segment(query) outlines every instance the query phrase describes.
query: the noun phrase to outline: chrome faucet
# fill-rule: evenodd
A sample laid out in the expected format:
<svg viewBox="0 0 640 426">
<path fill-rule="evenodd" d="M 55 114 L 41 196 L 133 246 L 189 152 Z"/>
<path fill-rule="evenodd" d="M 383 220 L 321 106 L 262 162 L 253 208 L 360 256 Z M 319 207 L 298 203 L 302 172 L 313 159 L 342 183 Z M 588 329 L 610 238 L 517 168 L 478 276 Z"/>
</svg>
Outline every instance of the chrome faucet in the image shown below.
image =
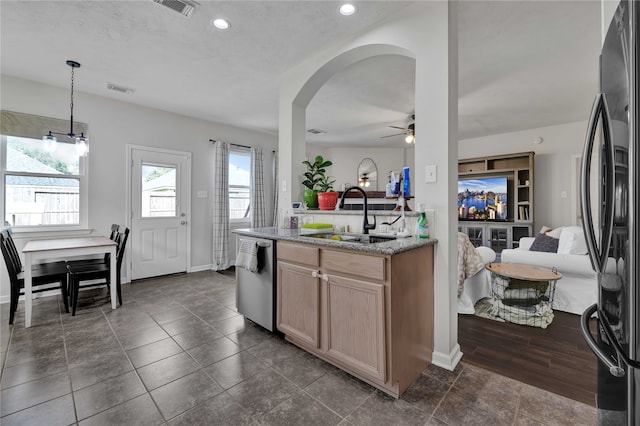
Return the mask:
<svg viewBox="0 0 640 426">
<path fill-rule="evenodd" d="M 369 234 L 369 230 L 372 230 L 376 228 L 376 218 L 374 214 L 374 220 L 373 224 L 368 224 L 368 217 L 367 196 L 365 191 L 361 188 L 357 186 L 352 186 L 345 189 L 341 197 L 339 202 L 338 209 L 342 209 L 344 206 L 344 199 L 347 193 L 352 190 L 357 190 L 361 192 L 363 196 L 363 210 L 364 214 L 363 225 L 363 234 Z"/>
</svg>

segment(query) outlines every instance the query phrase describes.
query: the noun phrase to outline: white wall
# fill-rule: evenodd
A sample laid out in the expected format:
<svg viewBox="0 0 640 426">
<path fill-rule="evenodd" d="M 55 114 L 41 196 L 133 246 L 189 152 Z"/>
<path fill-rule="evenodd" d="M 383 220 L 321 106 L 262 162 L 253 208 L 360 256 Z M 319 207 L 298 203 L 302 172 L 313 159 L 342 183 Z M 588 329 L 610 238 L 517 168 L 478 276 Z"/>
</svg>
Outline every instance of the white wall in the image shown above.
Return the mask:
<svg viewBox="0 0 640 426">
<path fill-rule="evenodd" d="M 89 163 L 89 226 L 99 232 L 106 233 L 113 222 L 126 223 L 125 201 L 127 193 L 125 178 L 126 172 L 125 156 L 127 144 L 143 145 L 192 152 L 191 225 L 191 268 L 196 270 L 210 268 L 212 252 L 212 198 L 196 198 L 197 190 L 206 190 L 211 197 L 211 159 L 212 145 L 208 139 L 218 139 L 233 143 L 264 147 L 265 161 L 266 200 L 272 201 L 271 169 L 272 151 L 277 149 L 277 136 L 187 117 L 75 91 L 74 119 L 88 124 L 90 144 Z M 62 119 L 69 119 L 68 98 L 68 89 L 50 86 L 23 79 L 1 75 L 0 86 L 2 109 Z M 0 290 L 0 294 L 8 295 L 8 283 L 5 275 Z"/>
<path fill-rule="evenodd" d="M 364 158 L 371 158 L 377 166 L 378 174 L 378 180 L 377 189 L 370 188 L 371 191 L 385 191 L 390 171 L 402 171 L 402 167 L 410 167 L 412 180 L 414 176 L 414 150 L 413 145 L 409 148 L 392 148 L 382 147 L 378 148 L 364 147 L 323 147 L 315 145 L 307 144 L 306 152 L 309 159 L 313 159 L 317 155 L 322 155 L 325 159 L 333 161 L 333 165 L 327 170 L 327 174 L 336 178 L 334 189 L 338 191 L 342 189 L 342 185 L 346 183 L 357 185 L 357 170 L 360 163 Z"/>
<path fill-rule="evenodd" d="M 534 233 L 542 226 L 556 227 L 574 224 L 579 225 L 572 213 L 572 201 L 577 199 L 578 195 L 575 179 L 572 173 L 572 157 L 581 155 L 586 133 L 587 122 L 585 121 L 502 134 L 460 141 L 458 154 L 460 159 L 531 151 L 535 151 L 534 162 L 535 171 L 534 188 L 535 193 L 534 204 Z M 539 137 L 543 138 L 543 142 L 539 145 L 532 142 Z M 566 198 L 562 197 L 562 192 L 566 192 Z M 588 114 L 588 105 L 584 114 Z"/>
</svg>

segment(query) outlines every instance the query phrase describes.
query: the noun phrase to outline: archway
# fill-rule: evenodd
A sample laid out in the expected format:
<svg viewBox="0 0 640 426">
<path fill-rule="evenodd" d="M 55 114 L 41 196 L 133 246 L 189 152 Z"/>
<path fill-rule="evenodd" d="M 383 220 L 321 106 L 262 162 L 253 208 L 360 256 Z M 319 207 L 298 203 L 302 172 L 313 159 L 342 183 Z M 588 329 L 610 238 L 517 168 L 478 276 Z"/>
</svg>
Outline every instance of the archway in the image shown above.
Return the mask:
<svg viewBox="0 0 640 426">
<path fill-rule="evenodd" d="M 457 172 L 457 45 L 456 10 L 449 2 L 421 2 L 405 9 L 393 19 L 385 22 L 358 37 L 328 46 L 284 74 L 282 78 L 279 113 L 279 214 L 289 211 L 292 201 L 298 197 L 302 189 L 300 178 L 304 171 L 303 161 L 306 153 L 305 140 L 306 130 L 305 123 L 306 107 L 319 88 L 337 71 L 358 61 L 380 54 L 409 56 L 416 59 L 416 91 L 415 126 L 421 130 L 425 143 L 415 145 L 416 176 L 424 176 L 425 167 L 437 165 L 438 182 L 426 183 L 424 179 L 415 179 L 416 202 L 425 202 L 427 207 L 435 211 L 434 235 L 437 240 L 434 279 L 434 319 L 437 325 L 434 331 L 433 364 L 452 370 L 462 357 L 457 342 L 457 319 L 455 282 L 457 259 L 456 233 L 457 228 L 455 176 Z"/>
</svg>

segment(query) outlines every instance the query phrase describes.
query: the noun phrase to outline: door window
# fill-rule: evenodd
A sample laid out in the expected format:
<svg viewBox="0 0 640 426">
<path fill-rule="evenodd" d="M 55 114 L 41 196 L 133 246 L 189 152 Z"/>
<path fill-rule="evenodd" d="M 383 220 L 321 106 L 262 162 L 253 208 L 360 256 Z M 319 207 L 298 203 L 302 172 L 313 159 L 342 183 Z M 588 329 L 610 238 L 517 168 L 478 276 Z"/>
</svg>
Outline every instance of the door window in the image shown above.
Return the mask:
<svg viewBox="0 0 640 426">
<path fill-rule="evenodd" d="M 177 171 L 176 167 L 163 165 L 155 165 L 143 164 L 141 168 L 142 187 L 141 196 L 141 217 L 145 218 L 158 217 L 177 217 L 176 202 L 176 193 Z"/>
</svg>

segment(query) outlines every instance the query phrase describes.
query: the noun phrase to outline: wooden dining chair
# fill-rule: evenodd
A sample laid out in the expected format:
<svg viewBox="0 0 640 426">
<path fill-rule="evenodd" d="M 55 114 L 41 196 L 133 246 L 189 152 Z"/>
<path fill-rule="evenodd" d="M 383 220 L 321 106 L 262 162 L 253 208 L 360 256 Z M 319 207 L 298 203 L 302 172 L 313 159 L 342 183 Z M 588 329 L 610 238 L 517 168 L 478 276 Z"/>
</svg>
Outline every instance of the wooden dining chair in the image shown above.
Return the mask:
<svg viewBox="0 0 640 426">
<path fill-rule="evenodd" d="M 109 288 L 110 284 L 110 259 L 106 259 L 101 262 L 91 263 L 68 263 L 67 265 L 69 284 L 69 292 L 71 304 L 72 315 L 75 315 L 77 306 L 79 291 L 80 288 L 100 286 L 105 285 Z M 115 242 L 117 243 L 116 256 L 116 286 L 119 305 L 122 305 L 121 284 L 121 267 L 130 230 L 125 227 L 120 227 L 115 237 Z M 90 280 L 104 280 L 97 283 L 92 283 L 81 286 L 79 283 Z"/>
<path fill-rule="evenodd" d="M 24 274 L 22 270 L 22 265 L 9 232 L 4 228 L 0 233 L 0 246 L 10 281 L 10 311 L 9 324 L 13 324 L 14 318 L 20 295 L 24 295 Z M 61 291 L 66 313 L 69 312 L 67 285 L 67 268 L 59 263 L 35 265 L 32 271 L 32 292 L 34 293 L 58 289 Z"/>
</svg>

